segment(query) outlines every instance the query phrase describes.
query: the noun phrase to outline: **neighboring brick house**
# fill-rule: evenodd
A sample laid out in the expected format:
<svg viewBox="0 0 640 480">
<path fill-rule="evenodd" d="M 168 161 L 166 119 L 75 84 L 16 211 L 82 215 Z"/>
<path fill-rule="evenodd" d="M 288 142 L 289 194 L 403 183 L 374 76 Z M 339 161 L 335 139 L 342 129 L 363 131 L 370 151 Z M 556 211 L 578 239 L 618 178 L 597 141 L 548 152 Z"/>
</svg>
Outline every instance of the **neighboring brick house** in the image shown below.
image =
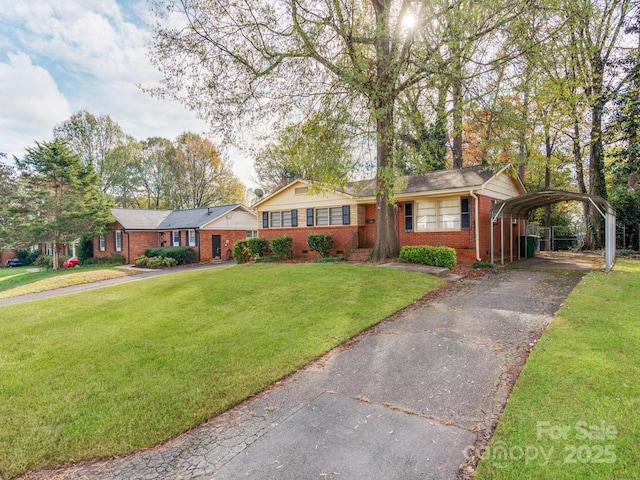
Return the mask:
<svg viewBox="0 0 640 480">
<path fill-rule="evenodd" d="M 237 240 L 257 235 L 257 215 L 242 204 L 225 205 L 184 210 L 150 210 L 113 208 L 112 213 L 117 222 L 110 226 L 110 233 L 94 238 L 94 257 L 103 257 L 116 254 L 124 256 L 127 263 L 132 263 L 135 258 L 143 256 L 146 248 L 164 246 L 189 246 L 195 250 L 197 262 L 207 262 L 216 259 L 231 258 L 233 243 Z"/>
<path fill-rule="evenodd" d="M 490 210 L 493 203 L 522 194 L 527 191 L 510 164 L 495 172 L 482 166 L 430 172 L 422 175 L 404 177 L 401 181 L 405 188 L 394 196 L 396 205 L 396 234 L 400 245 L 446 245 L 456 249 L 458 257 L 471 260 L 490 260 L 490 228 L 494 228 L 494 236 L 509 238 L 509 227 L 515 239 L 522 227 L 522 221 L 513 221 L 507 225 L 496 222 L 490 227 Z M 296 180 L 253 205 L 258 214 L 259 235 L 268 239 L 285 234 L 293 237 L 293 250 L 296 257 L 316 256 L 316 252 L 310 252 L 306 244 L 308 233 L 332 233 L 334 241 L 334 254 L 349 254 L 356 248 L 372 248 L 375 238 L 375 180 L 348 183 L 342 191 L 331 190 L 310 194 L 311 182 Z M 505 254 L 510 254 L 508 244 Z M 517 243 L 513 248 L 516 256 Z"/>
</svg>

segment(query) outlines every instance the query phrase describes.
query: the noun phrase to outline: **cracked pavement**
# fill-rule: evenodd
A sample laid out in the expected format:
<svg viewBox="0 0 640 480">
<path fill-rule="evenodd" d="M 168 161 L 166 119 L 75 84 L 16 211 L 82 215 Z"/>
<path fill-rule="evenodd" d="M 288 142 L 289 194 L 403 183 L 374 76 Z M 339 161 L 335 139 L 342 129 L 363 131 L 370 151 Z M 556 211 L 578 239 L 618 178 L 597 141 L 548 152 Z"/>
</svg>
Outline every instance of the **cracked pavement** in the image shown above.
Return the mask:
<svg viewBox="0 0 640 480">
<path fill-rule="evenodd" d="M 470 478 L 477 460 L 473 453 L 487 442 L 502 411 L 511 388 L 530 350 L 582 274 L 502 270 L 454 285 L 430 299 L 420 300 L 254 397 L 203 424 L 158 445 L 123 457 L 89 461 L 27 473 L 24 480 L 57 479 L 143 480 L 160 479 L 311 479 L 316 478 L 371 479 L 445 479 Z"/>
</svg>

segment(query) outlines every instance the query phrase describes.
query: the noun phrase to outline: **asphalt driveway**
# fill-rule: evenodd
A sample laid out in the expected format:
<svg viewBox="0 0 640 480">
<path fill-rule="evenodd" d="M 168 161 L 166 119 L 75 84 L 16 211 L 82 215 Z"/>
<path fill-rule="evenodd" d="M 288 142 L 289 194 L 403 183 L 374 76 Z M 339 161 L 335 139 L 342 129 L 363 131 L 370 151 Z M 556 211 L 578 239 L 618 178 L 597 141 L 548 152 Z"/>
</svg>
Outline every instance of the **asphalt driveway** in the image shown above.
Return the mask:
<svg viewBox="0 0 640 480">
<path fill-rule="evenodd" d="M 200 426 L 155 447 L 120 458 L 85 462 L 59 469 L 33 472 L 25 476 L 30 479 L 297 479 L 452 479 L 469 477 L 475 466 L 474 450 L 485 445 L 501 413 L 508 394 L 531 348 L 583 273 L 498 270 L 477 279 L 449 285 L 445 290 L 419 301 L 256 396 Z"/>
</svg>

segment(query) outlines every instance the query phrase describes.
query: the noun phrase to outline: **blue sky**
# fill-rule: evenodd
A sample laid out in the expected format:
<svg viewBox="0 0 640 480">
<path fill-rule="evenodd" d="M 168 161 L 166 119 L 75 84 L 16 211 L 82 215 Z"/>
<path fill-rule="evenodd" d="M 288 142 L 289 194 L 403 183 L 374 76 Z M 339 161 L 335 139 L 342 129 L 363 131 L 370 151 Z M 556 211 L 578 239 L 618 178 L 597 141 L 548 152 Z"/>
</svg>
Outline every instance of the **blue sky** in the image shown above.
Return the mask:
<svg viewBox="0 0 640 480">
<path fill-rule="evenodd" d="M 0 0 L 0 152 L 22 157 L 25 148 L 52 138 L 52 128 L 83 108 L 96 115 L 107 114 L 128 134 L 139 140 L 154 136 L 162 136 L 174 140 L 181 132 L 190 131 L 206 134 L 208 126 L 180 104 L 153 98 L 139 89 L 138 84 L 149 87 L 159 84 L 160 75 L 151 65 L 147 56 L 150 33 L 146 26 L 151 20 L 147 1 L 105 0 L 32 0 L 28 1 Z M 249 186 L 253 175 L 251 160 L 235 152 L 231 152 L 235 174 Z"/>
</svg>

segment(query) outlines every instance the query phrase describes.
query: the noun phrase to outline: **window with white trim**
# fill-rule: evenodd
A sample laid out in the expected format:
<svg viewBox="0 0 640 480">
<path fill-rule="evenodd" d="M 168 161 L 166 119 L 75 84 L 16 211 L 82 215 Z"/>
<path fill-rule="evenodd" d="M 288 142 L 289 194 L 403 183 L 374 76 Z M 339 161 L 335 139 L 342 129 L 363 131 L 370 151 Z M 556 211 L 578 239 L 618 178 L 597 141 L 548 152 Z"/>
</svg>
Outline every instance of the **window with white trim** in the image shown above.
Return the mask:
<svg viewBox="0 0 640 480">
<path fill-rule="evenodd" d="M 298 227 L 298 212 L 296 208 L 292 210 L 289 210 L 273 212 L 263 212 L 263 228 L 283 228 Z"/>
<path fill-rule="evenodd" d="M 246 233 L 246 238 L 257 238 L 258 236 L 258 231 L 256 230 L 247 230 Z"/>
<path fill-rule="evenodd" d="M 349 206 L 337 206 L 339 207 L 321 208 L 315 208 L 315 225 L 319 226 L 336 225 L 347 225 L 350 223 L 349 218 Z"/>
<path fill-rule="evenodd" d="M 99 251 L 106 251 L 106 236 L 104 235 L 100 235 L 98 238 L 98 245 Z"/>
<path fill-rule="evenodd" d="M 115 250 L 118 251 L 122 251 L 123 249 L 123 234 L 122 230 L 119 230 L 115 231 Z"/>
<path fill-rule="evenodd" d="M 455 198 L 453 199 L 442 200 L 438 202 L 438 230 L 460 230 L 460 199 Z"/>
<path fill-rule="evenodd" d="M 426 202 L 416 202 L 416 231 L 436 231 L 436 217 L 437 201 L 428 201 Z"/>
<path fill-rule="evenodd" d="M 194 230 L 191 230 L 187 231 L 186 236 L 187 246 L 197 246 L 197 232 Z"/>
<path fill-rule="evenodd" d="M 438 200 L 434 200 L 419 202 L 415 202 L 415 212 L 416 231 L 458 231 L 462 229 L 462 218 L 463 213 L 461 204 L 463 201 L 468 208 L 469 203 L 467 199 L 462 199 L 457 197 Z M 468 215 L 469 211 L 463 212 Z M 468 229 L 466 223 L 464 228 Z M 405 216 L 408 214 L 405 209 Z"/>
<path fill-rule="evenodd" d="M 172 231 L 171 234 L 171 245 L 174 246 L 180 246 L 180 231 Z"/>
</svg>

